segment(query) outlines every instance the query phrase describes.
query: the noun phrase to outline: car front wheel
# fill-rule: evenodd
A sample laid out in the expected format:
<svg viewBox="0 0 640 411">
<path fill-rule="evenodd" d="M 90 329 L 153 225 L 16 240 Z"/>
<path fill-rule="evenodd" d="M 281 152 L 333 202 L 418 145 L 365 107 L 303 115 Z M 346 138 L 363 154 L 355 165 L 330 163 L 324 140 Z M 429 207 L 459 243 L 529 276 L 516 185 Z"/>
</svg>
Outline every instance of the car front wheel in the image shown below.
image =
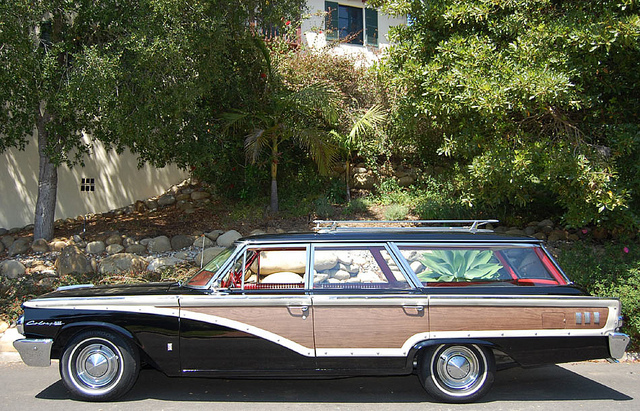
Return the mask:
<svg viewBox="0 0 640 411">
<path fill-rule="evenodd" d="M 139 373 L 140 363 L 138 350 L 131 342 L 119 335 L 108 331 L 95 330 L 83 332 L 71 339 L 65 348 L 60 363 L 60 373 L 65 386 L 75 398 L 91 401 L 106 401 L 115 399 L 128 392 L 135 382 Z"/>
<path fill-rule="evenodd" d="M 493 384 L 495 371 L 495 361 L 492 351 L 484 347 L 476 345 L 457 345 L 444 344 L 436 346 L 429 347 L 423 355 L 419 364 L 419 377 L 424 388 L 432 397 L 441 401 L 453 403 L 463 403 L 475 401 L 484 396 L 489 390 Z"/>
</svg>

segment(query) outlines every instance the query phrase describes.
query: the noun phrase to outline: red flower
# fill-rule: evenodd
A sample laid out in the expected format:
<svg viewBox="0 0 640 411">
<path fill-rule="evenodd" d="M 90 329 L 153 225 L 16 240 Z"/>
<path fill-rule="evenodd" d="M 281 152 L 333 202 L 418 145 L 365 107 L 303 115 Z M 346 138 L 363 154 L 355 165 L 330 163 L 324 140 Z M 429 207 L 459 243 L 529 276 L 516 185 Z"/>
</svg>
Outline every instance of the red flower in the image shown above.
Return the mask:
<svg viewBox="0 0 640 411">
<path fill-rule="evenodd" d="M 266 73 L 261 73 L 260 75 L 261 79 L 262 77 L 263 79 L 267 77 Z"/>
<path fill-rule="evenodd" d="M 289 20 L 285 22 L 285 25 L 288 26 L 291 24 L 291 21 Z"/>
</svg>

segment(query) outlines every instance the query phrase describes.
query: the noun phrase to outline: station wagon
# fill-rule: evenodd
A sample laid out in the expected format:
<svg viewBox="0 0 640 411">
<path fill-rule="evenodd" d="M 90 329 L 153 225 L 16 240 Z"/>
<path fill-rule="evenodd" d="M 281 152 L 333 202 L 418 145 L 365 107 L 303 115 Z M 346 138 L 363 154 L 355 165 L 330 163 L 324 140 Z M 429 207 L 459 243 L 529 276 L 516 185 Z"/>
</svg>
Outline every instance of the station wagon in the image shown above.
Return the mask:
<svg viewBox="0 0 640 411">
<path fill-rule="evenodd" d="M 142 365 L 154 367 L 169 376 L 247 378 L 375 376 L 416 374 L 429 396 L 444 402 L 469 402 L 481 398 L 491 387 L 497 370 L 515 365 L 524 367 L 581 360 L 621 358 L 630 339 L 619 331 L 622 311 L 618 300 L 592 297 L 570 281 L 540 241 L 529 237 L 498 234 L 482 227 L 493 220 L 417 222 L 418 226 L 406 227 L 407 223 L 375 222 L 318 222 L 316 232 L 261 235 L 243 238 L 217 256 L 186 282 L 94 287 L 90 285 L 64 287 L 25 303 L 18 330 L 26 337 L 14 343 L 26 365 L 49 366 L 52 359 L 58 359 L 62 381 L 75 398 L 93 401 L 113 400 L 123 395 L 134 385 Z"/>
</svg>

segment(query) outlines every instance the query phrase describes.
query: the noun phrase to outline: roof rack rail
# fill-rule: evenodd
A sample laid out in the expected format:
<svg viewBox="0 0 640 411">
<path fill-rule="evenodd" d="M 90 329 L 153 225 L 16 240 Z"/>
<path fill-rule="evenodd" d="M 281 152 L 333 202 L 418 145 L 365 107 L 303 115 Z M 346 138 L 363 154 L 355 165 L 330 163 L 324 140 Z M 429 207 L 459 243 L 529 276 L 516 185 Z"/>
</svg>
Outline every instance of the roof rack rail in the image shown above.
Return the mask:
<svg viewBox="0 0 640 411">
<path fill-rule="evenodd" d="M 475 220 L 316 220 L 312 221 L 317 225 L 312 229 L 317 232 L 324 233 L 340 231 L 364 231 L 369 230 L 400 231 L 404 230 L 419 231 L 444 231 L 467 232 L 475 233 L 478 232 L 494 232 L 491 229 L 479 228 L 488 224 L 499 223 L 498 219 L 477 219 Z"/>
</svg>

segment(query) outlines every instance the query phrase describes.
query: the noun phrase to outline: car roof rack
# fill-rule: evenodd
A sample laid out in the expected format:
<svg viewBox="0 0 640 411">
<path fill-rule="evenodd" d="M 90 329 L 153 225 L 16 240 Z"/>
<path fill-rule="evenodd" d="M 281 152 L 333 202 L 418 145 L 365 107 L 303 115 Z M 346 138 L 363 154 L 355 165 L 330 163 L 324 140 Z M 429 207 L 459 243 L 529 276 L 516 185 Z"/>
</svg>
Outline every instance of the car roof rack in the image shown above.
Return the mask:
<svg viewBox="0 0 640 411">
<path fill-rule="evenodd" d="M 352 232 L 373 230 L 378 231 L 425 231 L 438 232 L 447 231 L 476 233 L 477 232 L 493 232 L 493 229 L 479 228 L 488 224 L 499 223 L 498 219 L 477 219 L 475 220 L 316 220 L 312 221 L 317 225 L 312 229 L 318 233 L 343 232 Z"/>
</svg>

